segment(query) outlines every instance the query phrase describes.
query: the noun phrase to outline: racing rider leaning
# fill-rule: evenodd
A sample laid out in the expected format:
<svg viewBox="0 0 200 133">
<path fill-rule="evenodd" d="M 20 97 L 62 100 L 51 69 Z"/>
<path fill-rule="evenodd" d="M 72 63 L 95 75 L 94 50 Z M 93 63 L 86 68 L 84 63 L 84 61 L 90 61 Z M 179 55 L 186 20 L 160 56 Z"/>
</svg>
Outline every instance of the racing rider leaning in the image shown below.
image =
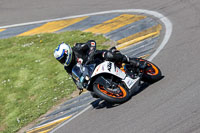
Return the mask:
<svg viewBox="0 0 200 133">
<path fill-rule="evenodd" d="M 111 61 L 116 63 L 119 62 L 124 63 L 128 63 L 135 67 L 145 68 L 146 66 L 147 65 L 143 63 L 145 62 L 138 62 L 140 61 L 133 59 L 135 58 L 131 59 L 125 55 L 121 54 L 115 47 L 113 47 L 109 50 L 96 50 L 96 42 L 93 40 L 89 40 L 88 42 L 84 43 L 76 43 L 72 48 L 67 44 L 62 42 L 54 52 L 54 56 L 60 63 L 64 65 L 64 69 L 71 75 L 73 66 L 77 64 L 78 63 L 85 64 L 85 63 L 87 64 L 94 61 L 98 61 L 97 59 L 102 60 L 106 60 Z M 95 57 L 95 60 L 94 59 Z"/>
</svg>

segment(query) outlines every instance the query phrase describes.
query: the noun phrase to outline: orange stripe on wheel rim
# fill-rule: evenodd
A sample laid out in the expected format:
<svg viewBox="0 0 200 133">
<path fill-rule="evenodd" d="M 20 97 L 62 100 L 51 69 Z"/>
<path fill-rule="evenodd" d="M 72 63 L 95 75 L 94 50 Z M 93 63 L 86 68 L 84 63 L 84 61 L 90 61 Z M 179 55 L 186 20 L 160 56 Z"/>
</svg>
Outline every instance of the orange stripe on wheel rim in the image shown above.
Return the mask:
<svg viewBox="0 0 200 133">
<path fill-rule="evenodd" d="M 153 69 L 153 73 L 152 71 L 147 71 L 147 73 L 151 74 L 149 75 L 154 75 L 154 76 L 158 74 L 159 72 L 158 68 L 154 65 L 150 63 L 149 66 L 150 64 Z M 150 70 L 152 70 L 151 68 Z"/>
<path fill-rule="evenodd" d="M 118 85 L 118 86 L 122 92 L 122 95 L 118 94 L 121 96 L 115 96 L 117 95 L 106 91 L 102 85 L 98 84 L 97 86 L 100 91 L 105 94 L 111 97 L 118 98 L 122 98 L 126 97 L 127 94 L 125 90 L 122 86 Z"/>
</svg>

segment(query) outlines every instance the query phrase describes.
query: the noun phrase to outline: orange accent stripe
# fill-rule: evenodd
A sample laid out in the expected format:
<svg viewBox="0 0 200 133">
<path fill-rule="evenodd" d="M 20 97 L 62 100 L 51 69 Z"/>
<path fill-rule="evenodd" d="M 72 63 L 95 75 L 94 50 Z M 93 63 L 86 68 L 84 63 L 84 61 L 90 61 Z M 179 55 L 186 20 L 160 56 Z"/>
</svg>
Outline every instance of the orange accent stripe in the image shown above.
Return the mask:
<svg viewBox="0 0 200 133">
<path fill-rule="evenodd" d="M 124 88 L 119 85 L 117 86 L 120 87 L 120 88 L 123 93 L 123 97 L 125 97 L 127 94 Z"/>
<path fill-rule="evenodd" d="M 159 71 L 152 63 L 151 65 L 153 68 L 155 72 L 156 73 L 151 74 L 153 75 L 157 75 L 159 72 Z"/>
<path fill-rule="evenodd" d="M 123 96 L 119 97 L 116 96 L 111 93 L 110 93 L 103 89 L 102 90 L 99 84 L 97 85 L 99 86 L 97 86 L 100 91 L 105 94 L 111 97 L 118 98 L 122 98 L 126 97 L 127 94 L 123 87 L 122 88 L 119 84 L 118 86 L 122 92 L 123 94 Z"/>
<path fill-rule="evenodd" d="M 124 67 L 121 67 L 120 70 L 125 73 Z"/>
</svg>

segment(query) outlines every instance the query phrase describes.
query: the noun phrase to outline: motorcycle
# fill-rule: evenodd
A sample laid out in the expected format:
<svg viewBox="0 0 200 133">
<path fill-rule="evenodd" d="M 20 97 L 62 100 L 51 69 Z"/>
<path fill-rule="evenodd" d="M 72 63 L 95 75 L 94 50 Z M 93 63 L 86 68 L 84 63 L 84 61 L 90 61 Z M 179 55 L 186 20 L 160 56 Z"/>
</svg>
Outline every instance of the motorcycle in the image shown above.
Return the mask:
<svg viewBox="0 0 200 133">
<path fill-rule="evenodd" d="M 83 65 L 78 63 L 73 67 L 72 72 L 72 76 L 78 88 L 81 90 L 84 88 L 91 92 L 94 95 L 108 102 L 113 103 L 122 103 L 126 101 L 141 87 L 141 83 L 144 82 L 155 82 L 161 79 L 162 75 L 160 70 L 156 65 L 149 61 L 139 58 L 134 58 L 137 60 L 142 61 L 146 63 L 146 67 L 144 69 L 134 68 L 129 64 L 127 64 L 123 63 L 119 64 L 109 61 L 104 61 L 100 63 L 86 64 Z"/>
</svg>

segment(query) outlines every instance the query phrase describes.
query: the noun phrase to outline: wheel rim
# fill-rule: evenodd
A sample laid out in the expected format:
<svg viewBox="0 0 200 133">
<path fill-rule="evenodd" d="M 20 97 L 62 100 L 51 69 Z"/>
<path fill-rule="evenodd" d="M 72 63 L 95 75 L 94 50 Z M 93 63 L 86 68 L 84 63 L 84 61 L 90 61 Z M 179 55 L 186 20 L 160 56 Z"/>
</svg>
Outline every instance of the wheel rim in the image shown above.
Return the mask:
<svg viewBox="0 0 200 133">
<path fill-rule="evenodd" d="M 152 75 L 157 75 L 159 72 L 158 68 L 154 65 L 150 63 L 149 63 L 146 65 L 150 68 L 148 69 L 147 67 L 148 70 L 146 72 L 147 74 Z"/>
<path fill-rule="evenodd" d="M 123 98 L 127 96 L 127 92 L 126 91 L 122 86 L 118 85 L 119 90 L 120 88 L 120 93 L 116 94 L 109 92 L 105 90 L 103 85 L 97 84 L 97 87 L 100 91 L 108 96 L 116 98 Z"/>
</svg>

